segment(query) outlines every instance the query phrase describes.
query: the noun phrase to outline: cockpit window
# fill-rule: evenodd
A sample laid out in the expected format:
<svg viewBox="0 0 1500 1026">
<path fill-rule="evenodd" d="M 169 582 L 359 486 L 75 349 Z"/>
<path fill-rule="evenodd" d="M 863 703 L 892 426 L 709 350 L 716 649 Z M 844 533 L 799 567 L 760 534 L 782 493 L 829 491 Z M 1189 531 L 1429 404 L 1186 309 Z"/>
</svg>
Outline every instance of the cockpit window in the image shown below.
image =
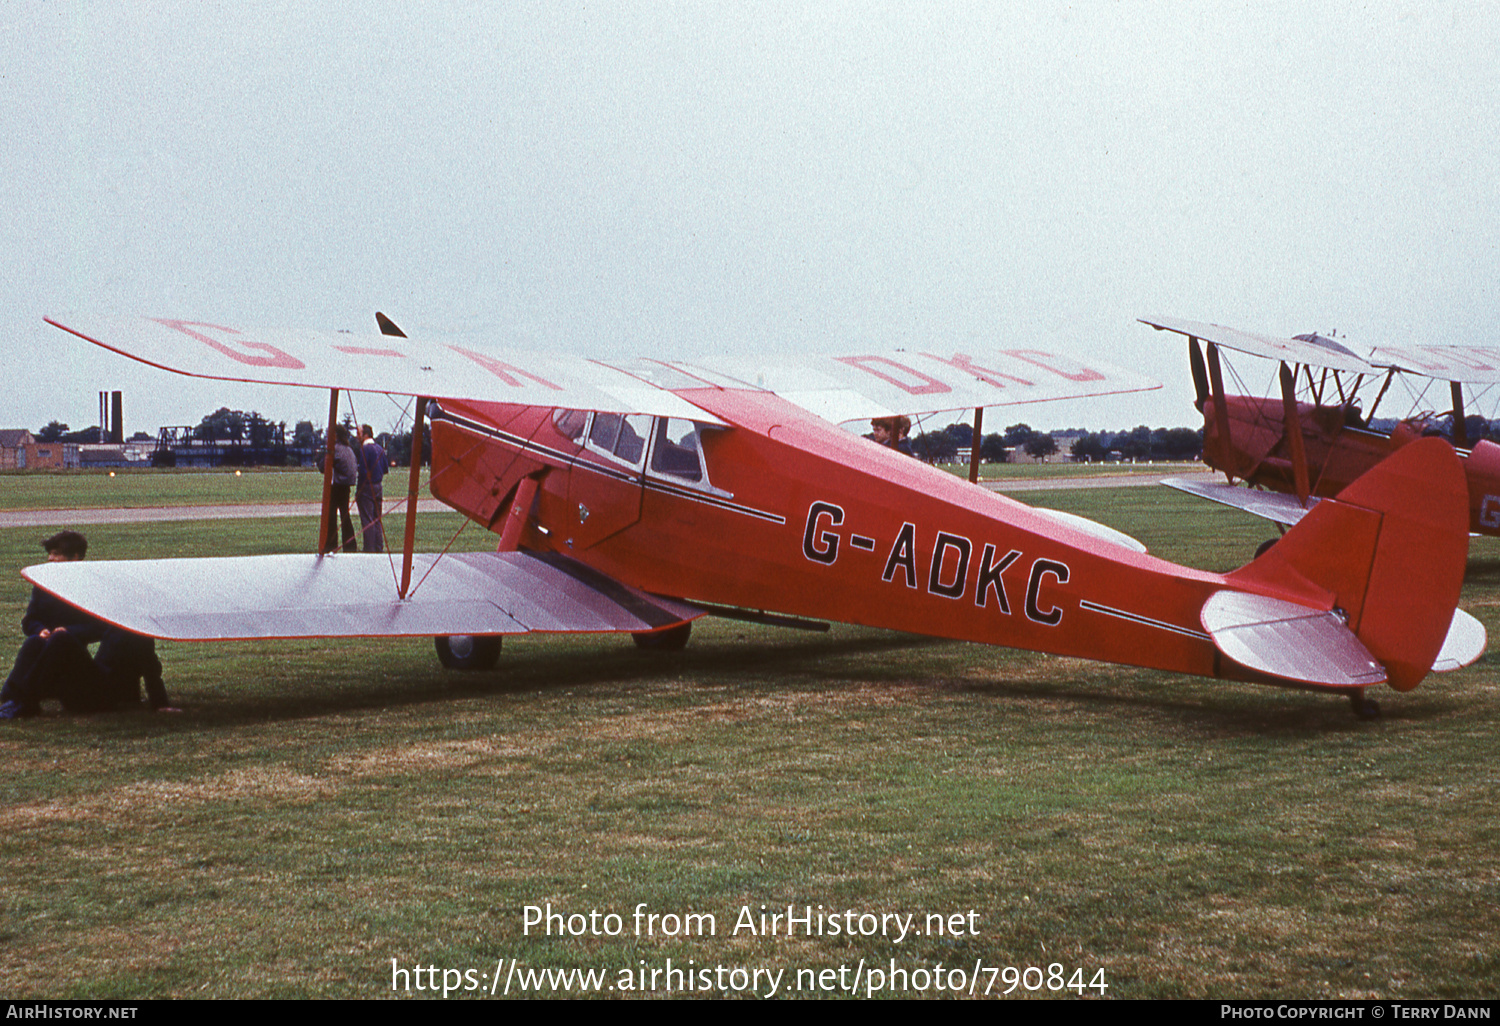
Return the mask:
<svg viewBox="0 0 1500 1026">
<path fill-rule="evenodd" d="M 650 429 L 651 417 L 632 415 L 624 417 L 614 451 L 616 456 L 628 463 L 638 465 L 642 459 L 647 435 Z"/>
<path fill-rule="evenodd" d="M 613 453 L 623 418 L 620 414 L 601 414 L 595 414 L 588 438 L 592 444 L 606 452 Z"/>
<path fill-rule="evenodd" d="M 588 421 L 588 411 L 565 409 L 558 409 L 553 416 L 555 429 L 563 436 L 576 443 L 581 441 Z"/>
<path fill-rule="evenodd" d="M 652 418 L 644 415 L 624 415 L 609 413 L 595 413 L 588 434 L 589 445 L 632 466 L 640 466 Z"/>
<path fill-rule="evenodd" d="M 705 480 L 697 425 L 690 421 L 673 418 L 659 418 L 657 432 L 649 467 L 653 472 L 678 478 L 685 481 L 697 483 Z"/>
</svg>

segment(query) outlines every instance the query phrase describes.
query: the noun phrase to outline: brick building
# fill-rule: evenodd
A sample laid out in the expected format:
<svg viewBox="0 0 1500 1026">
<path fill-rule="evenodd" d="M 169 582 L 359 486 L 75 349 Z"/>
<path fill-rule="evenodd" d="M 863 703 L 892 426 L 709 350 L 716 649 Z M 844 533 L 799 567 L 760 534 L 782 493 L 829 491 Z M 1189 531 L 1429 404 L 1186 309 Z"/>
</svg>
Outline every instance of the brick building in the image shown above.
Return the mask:
<svg viewBox="0 0 1500 1026">
<path fill-rule="evenodd" d="M 79 446 L 73 443 L 55 442 L 38 442 L 28 429 L 0 429 L 0 470 L 11 469 L 54 469 L 75 468 L 80 466 Z"/>
</svg>

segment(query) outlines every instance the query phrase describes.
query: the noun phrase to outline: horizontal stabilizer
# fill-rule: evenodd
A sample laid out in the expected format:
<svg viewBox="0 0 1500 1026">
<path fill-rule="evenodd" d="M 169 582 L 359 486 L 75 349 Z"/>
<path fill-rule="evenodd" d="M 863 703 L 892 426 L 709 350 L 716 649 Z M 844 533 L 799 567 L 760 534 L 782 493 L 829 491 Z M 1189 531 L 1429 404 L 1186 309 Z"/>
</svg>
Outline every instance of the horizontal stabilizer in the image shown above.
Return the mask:
<svg viewBox="0 0 1500 1026">
<path fill-rule="evenodd" d="M 1201 610 L 1201 623 L 1223 655 L 1248 669 L 1280 679 L 1337 688 L 1361 688 L 1386 681 L 1386 671 L 1337 614 L 1269 597 L 1225 590 L 1213 594 Z"/>
<path fill-rule="evenodd" d="M 412 593 L 405 601 L 397 598 L 390 556 L 344 553 L 331 556 L 287 555 L 134 561 L 55 562 L 29 567 L 21 572 L 31 583 L 106 621 L 136 633 L 172 641 L 332 637 L 474 635 L 538 632 L 647 632 L 697 617 L 702 610 L 639 592 L 562 556 L 512 552 L 414 556 Z"/>
<path fill-rule="evenodd" d="M 1447 672 L 1463 668 L 1477 661 L 1484 653 L 1487 643 L 1487 632 L 1482 623 L 1465 611 L 1456 609 L 1442 647 L 1432 667 L 1433 672 Z"/>
<path fill-rule="evenodd" d="M 1232 484 L 1204 475 L 1162 479 L 1160 484 L 1287 526 L 1297 523 L 1314 506 L 1321 500 L 1317 497 L 1310 497 L 1308 507 L 1304 508 L 1295 496 Z"/>
</svg>

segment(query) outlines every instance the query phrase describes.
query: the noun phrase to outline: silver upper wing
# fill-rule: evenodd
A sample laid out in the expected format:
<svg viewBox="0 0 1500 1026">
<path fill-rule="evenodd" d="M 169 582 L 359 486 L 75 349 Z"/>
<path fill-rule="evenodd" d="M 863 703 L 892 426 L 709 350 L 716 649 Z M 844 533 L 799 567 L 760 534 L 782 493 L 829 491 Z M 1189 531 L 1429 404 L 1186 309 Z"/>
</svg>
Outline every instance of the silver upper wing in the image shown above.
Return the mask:
<svg viewBox="0 0 1500 1026">
<path fill-rule="evenodd" d="M 609 365 L 582 358 L 378 334 L 233 327 L 163 318 L 75 315 L 47 317 L 47 322 L 88 341 L 152 366 L 190 376 L 236 381 L 593 410 L 624 413 L 640 413 L 716 422 L 715 418 L 669 391 Z"/>
<path fill-rule="evenodd" d="M 1026 346 L 959 353 L 950 349 L 858 351 L 847 354 L 704 358 L 687 361 L 605 361 L 450 341 L 375 334 L 236 327 L 166 318 L 74 314 L 45 318 L 51 325 L 143 363 L 182 374 L 215 379 L 656 415 L 717 422 L 675 391 L 714 387 L 766 389 L 834 423 L 898 414 L 908 415 L 1157 389 L 1161 383 L 1106 362 Z"/>
<path fill-rule="evenodd" d="M 1246 332 L 1220 325 L 1173 318 L 1140 318 L 1141 322 L 1159 330 L 1171 331 L 1243 353 L 1293 363 L 1366 374 L 1382 373 L 1389 369 L 1445 381 L 1478 384 L 1500 383 L 1500 347 L 1415 343 L 1395 346 L 1353 347 L 1316 335 L 1282 338 Z"/>
<path fill-rule="evenodd" d="M 1169 331 L 1248 354 L 1293 363 L 1366 374 L 1376 373 L 1379 368 L 1357 353 L 1329 339 L 1282 338 L 1246 332 L 1215 324 L 1172 318 L 1140 318 L 1141 322 L 1159 330 Z"/>
<path fill-rule="evenodd" d="M 1029 347 L 975 349 L 964 353 L 934 346 L 931 350 L 860 351 L 847 354 L 705 358 L 675 363 L 676 367 L 722 386 L 767 390 L 831 422 L 840 423 L 899 414 L 914 415 L 1160 389 L 1160 382 L 1104 361 Z"/>
</svg>

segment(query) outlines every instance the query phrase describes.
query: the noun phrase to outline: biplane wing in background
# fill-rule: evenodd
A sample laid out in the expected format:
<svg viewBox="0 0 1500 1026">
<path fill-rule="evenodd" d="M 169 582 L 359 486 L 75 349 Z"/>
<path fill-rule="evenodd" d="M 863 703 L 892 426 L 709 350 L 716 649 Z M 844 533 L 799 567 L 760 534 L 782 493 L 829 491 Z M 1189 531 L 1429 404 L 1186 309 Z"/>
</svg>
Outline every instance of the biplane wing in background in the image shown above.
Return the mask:
<svg viewBox="0 0 1500 1026">
<path fill-rule="evenodd" d="M 146 635 L 198 638 L 411 633 L 498 635 L 525 630 L 626 630 L 656 648 L 685 643 L 691 618 L 703 611 L 797 625 L 832 620 L 1214 677 L 1346 693 L 1367 714 L 1366 686 L 1384 681 L 1400 691 L 1415 687 L 1435 665 L 1478 657 L 1471 634 L 1457 650 L 1451 637 L 1467 548 L 1462 467 L 1445 441 L 1421 439 L 1313 511 L 1269 554 L 1228 575 L 1176 566 L 1116 542 L 1111 535 L 1005 498 L 840 429 L 833 421 L 988 406 L 1156 387 L 1128 371 L 1028 347 L 955 355 L 946 349 L 790 359 L 599 362 L 407 338 L 384 318 L 382 336 L 244 331 L 175 320 L 48 318 L 72 334 L 165 369 L 207 377 L 328 388 L 332 423 L 342 387 L 417 396 L 414 435 L 431 422 L 430 492 L 498 536 L 497 554 L 466 557 L 461 571 L 411 583 L 432 558 L 411 551 L 418 468 L 411 468 L 404 551 L 385 600 L 350 609 L 346 579 L 379 562 L 345 555 L 236 559 L 236 574 L 258 581 L 216 625 L 220 598 L 193 566 L 161 562 L 56 564 L 24 571 L 39 587 Z M 462 660 L 449 646 L 447 663 L 492 665 L 497 642 Z M 573 606 L 553 594 L 573 588 Z"/>
<path fill-rule="evenodd" d="M 1463 461 L 1467 484 L 1469 527 L 1476 534 L 1500 535 L 1500 446 L 1478 436 L 1485 428 L 1481 418 L 1466 415 L 1464 387 L 1500 385 L 1500 349 L 1429 344 L 1361 349 L 1311 333 L 1284 339 L 1252 334 L 1217 325 L 1175 319 L 1143 318 L 1141 323 L 1187 337 L 1197 405 L 1204 418 L 1203 463 L 1225 474 L 1228 484 L 1215 484 L 1189 478 L 1169 479 L 1162 483 L 1285 525 L 1294 524 L 1318 499 L 1332 496 L 1406 444 L 1423 435 L 1441 434 L 1452 441 Z M 1371 422 L 1394 381 L 1404 376 L 1449 383 L 1445 413 L 1419 413 L 1397 422 L 1394 431 L 1377 430 Z M 1279 361 L 1280 396 L 1274 398 L 1234 393 L 1225 386 L 1222 349 Z"/>
<path fill-rule="evenodd" d="M 1227 481 L 1205 479 L 1205 475 L 1198 475 L 1164 478 L 1160 483 L 1203 499 L 1240 510 L 1270 521 L 1285 528 L 1294 525 L 1321 500 L 1315 496 L 1309 497 L 1305 504 L 1294 495 L 1251 487 Z"/>
</svg>

